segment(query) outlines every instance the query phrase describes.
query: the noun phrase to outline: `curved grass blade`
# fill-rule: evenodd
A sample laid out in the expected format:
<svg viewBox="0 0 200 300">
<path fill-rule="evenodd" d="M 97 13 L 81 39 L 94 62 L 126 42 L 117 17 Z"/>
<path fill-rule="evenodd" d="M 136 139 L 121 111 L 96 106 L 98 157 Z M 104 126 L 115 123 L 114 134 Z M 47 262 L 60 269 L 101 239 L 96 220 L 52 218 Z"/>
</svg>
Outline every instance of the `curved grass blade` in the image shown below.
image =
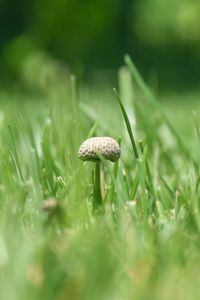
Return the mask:
<svg viewBox="0 0 200 300">
<path fill-rule="evenodd" d="M 135 158 L 138 159 L 139 159 L 139 156 L 135 140 L 133 134 L 130 122 L 128 116 L 124 107 L 121 101 L 118 93 L 116 89 L 115 88 L 113 89 L 119 104 L 124 118 L 127 129 L 131 142 Z"/>
<path fill-rule="evenodd" d="M 175 138 L 178 144 L 187 158 L 191 158 L 196 169 L 197 167 L 198 169 L 198 164 L 195 159 L 191 156 L 191 152 L 190 151 L 185 144 L 182 139 L 179 132 L 177 130 L 171 123 L 163 110 L 156 99 L 139 73 L 135 65 L 131 59 L 129 55 L 125 55 L 125 62 L 129 68 L 132 74 L 132 75 L 136 82 L 138 86 L 143 92 L 146 97 L 147 101 L 158 111 L 159 111 L 165 123 Z"/>
<path fill-rule="evenodd" d="M 97 122 L 95 122 L 95 123 L 90 130 L 87 137 L 88 138 L 94 137 L 93 136 L 95 133 L 97 126 Z"/>
</svg>

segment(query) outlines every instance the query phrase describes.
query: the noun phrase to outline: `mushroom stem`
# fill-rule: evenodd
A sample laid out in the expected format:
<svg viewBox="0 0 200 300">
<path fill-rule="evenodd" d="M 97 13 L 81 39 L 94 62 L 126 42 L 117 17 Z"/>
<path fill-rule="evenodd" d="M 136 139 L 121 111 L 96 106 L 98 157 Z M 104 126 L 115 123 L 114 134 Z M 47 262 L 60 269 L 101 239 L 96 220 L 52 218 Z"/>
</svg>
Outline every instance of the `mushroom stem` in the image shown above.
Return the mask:
<svg viewBox="0 0 200 300">
<path fill-rule="evenodd" d="M 101 197 L 103 202 L 105 198 L 105 189 L 104 174 L 104 166 L 103 161 L 100 161 L 100 183 Z"/>
<path fill-rule="evenodd" d="M 100 161 L 98 161 L 96 162 L 95 171 L 93 193 L 94 198 L 93 199 L 93 209 L 95 210 L 102 206 L 102 201 L 103 201 L 101 192 L 101 188 L 100 171 Z"/>
</svg>

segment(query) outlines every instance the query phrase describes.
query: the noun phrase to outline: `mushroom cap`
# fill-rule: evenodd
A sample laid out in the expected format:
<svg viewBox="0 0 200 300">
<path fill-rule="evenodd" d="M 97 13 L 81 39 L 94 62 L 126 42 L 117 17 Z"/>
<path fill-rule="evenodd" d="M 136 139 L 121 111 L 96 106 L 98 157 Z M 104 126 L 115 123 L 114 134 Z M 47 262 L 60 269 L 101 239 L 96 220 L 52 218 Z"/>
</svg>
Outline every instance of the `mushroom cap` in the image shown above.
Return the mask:
<svg viewBox="0 0 200 300">
<path fill-rule="evenodd" d="M 56 209 L 58 206 L 58 201 L 56 199 L 52 198 L 49 198 L 45 200 L 42 206 L 42 210 L 46 211 L 49 212 L 47 211 L 52 211 Z"/>
<path fill-rule="evenodd" d="M 98 154 L 103 156 L 104 158 L 113 162 L 119 159 L 121 152 L 119 144 L 113 138 L 109 137 L 93 137 L 88 139 L 87 139 L 81 144 L 78 152 L 78 156 L 81 160 L 86 161 L 96 161 L 100 160 Z"/>
</svg>

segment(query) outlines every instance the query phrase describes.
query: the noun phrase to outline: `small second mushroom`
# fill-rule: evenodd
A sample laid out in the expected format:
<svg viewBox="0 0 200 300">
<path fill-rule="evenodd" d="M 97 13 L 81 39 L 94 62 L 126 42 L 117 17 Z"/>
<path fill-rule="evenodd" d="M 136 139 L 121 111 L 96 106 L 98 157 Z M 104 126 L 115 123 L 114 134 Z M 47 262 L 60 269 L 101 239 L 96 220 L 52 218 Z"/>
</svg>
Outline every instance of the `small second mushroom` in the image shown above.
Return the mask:
<svg viewBox="0 0 200 300">
<path fill-rule="evenodd" d="M 101 197 L 103 201 L 105 197 L 104 176 L 104 166 L 103 162 L 101 158 L 102 157 L 107 160 L 114 162 L 118 160 L 120 156 L 121 152 L 120 147 L 116 140 L 110 137 L 93 137 L 88 139 L 87 139 L 81 144 L 78 152 L 78 156 L 81 160 L 86 161 L 92 161 L 96 162 L 98 168 L 100 173 L 100 183 Z"/>
</svg>

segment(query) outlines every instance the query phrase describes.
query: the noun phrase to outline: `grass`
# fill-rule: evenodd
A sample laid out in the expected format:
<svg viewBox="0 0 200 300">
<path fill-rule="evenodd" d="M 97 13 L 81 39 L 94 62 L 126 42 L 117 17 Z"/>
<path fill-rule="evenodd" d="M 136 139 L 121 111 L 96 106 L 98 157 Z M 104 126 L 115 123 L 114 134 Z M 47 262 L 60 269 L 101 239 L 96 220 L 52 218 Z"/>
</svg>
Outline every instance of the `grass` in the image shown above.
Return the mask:
<svg viewBox="0 0 200 300">
<path fill-rule="evenodd" d="M 194 106 L 186 102 L 170 101 L 157 101 L 135 68 L 129 57 L 125 59 L 129 69 L 119 75 L 120 93 L 100 91 L 78 87 L 73 76 L 65 86 L 50 87 L 41 94 L 0 91 L 0 137 L 1 141 L 0 160 L 0 299 L 19 300 L 28 299 L 69 300 L 128 299 L 198 299 L 200 292 L 198 279 L 200 264 L 200 230 L 199 121 L 198 103 L 194 101 Z M 77 151 L 80 144 L 86 137 L 93 136 L 111 136 L 120 141 L 122 152 L 119 162 L 114 164 L 106 162 L 106 197 L 107 205 L 105 211 L 92 211 L 92 204 L 96 196 L 94 185 L 95 164 L 80 162 L 77 157 Z M 57 205 L 45 211 L 42 207 L 47 199 L 54 199 Z M 196 109 L 196 118 L 192 116 L 192 109 Z M 131 78 L 131 84 L 126 82 Z"/>
</svg>

